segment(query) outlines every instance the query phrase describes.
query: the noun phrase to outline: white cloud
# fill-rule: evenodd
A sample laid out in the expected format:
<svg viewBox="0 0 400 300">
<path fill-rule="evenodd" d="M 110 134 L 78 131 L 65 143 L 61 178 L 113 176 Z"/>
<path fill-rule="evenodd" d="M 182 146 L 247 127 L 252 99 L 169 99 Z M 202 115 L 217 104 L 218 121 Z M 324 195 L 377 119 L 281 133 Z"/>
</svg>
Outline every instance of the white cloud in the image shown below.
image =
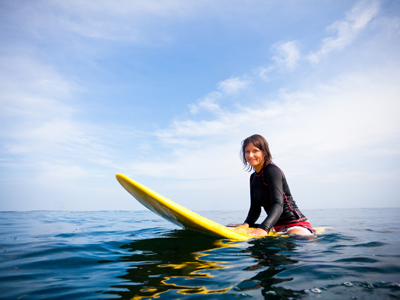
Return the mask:
<svg viewBox="0 0 400 300">
<path fill-rule="evenodd" d="M 220 112 L 220 106 L 217 102 L 218 99 L 222 97 L 222 93 L 218 92 L 213 92 L 208 94 L 205 98 L 201 99 L 197 104 L 189 104 L 188 106 L 191 113 L 194 114 L 198 113 L 201 109 L 214 113 L 216 113 Z"/>
<path fill-rule="evenodd" d="M 99 132 L 97 128 L 90 124 L 76 120 L 75 115 L 78 111 L 76 102 L 72 100 L 72 96 L 77 90 L 77 86 L 73 83 L 66 80 L 60 76 L 56 70 L 27 56 L 3 56 L 0 61 L 3 71 L 0 75 L 1 83 L 0 101 L 2 108 L 0 114 L 3 124 L 0 130 L 0 136 L 2 140 L 2 157 L 12 157 L 16 168 L 21 165 L 37 174 L 49 174 L 47 167 L 54 170 L 66 167 L 70 170 L 62 175 L 71 174 L 70 179 L 77 180 L 85 163 L 91 162 L 95 164 L 99 161 L 105 161 L 107 156 L 104 145 L 100 142 L 96 136 Z M 5 162 L 10 167 L 10 159 Z M 49 179 L 57 177 L 54 173 Z M 74 175 L 74 169 L 79 171 Z"/>
<path fill-rule="evenodd" d="M 352 43 L 357 37 L 370 23 L 379 11 L 379 2 L 372 0 L 373 1 L 364 0 L 356 4 L 351 11 L 347 12 L 344 20 L 334 22 L 333 24 L 328 27 L 328 31 L 337 32 L 336 36 L 329 37 L 324 39 L 321 48 L 316 52 L 308 55 L 308 60 L 315 63 L 332 51 L 342 50 L 346 46 Z"/>
<path fill-rule="evenodd" d="M 275 70 L 276 68 L 274 66 L 270 66 L 266 68 L 264 67 L 259 68 L 258 77 L 262 79 L 267 82 L 271 79 L 269 74 Z"/>
<path fill-rule="evenodd" d="M 218 89 L 222 91 L 225 95 L 233 95 L 244 89 L 248 87 L 251 81 L 237 77 L 235 78 L 230 78 L 223 81 L 218 84 Z"/>
<path fill-rule="evenodd" d="M 199 100 L 196 104 L 192 103 L 187 106 L 192 114 L 197 114 L 201 110 L 205 110 L 217 114 L 221 113 L 221 108 L 218 100 L 226 96 L 233 96 L 244 90 L 251 84 L 251 80 L 247 78 L 246 79 L 238 77 L 230 78 L 218 83 L 218 91 L 214 91 L 210 93 L 204 98 Z"/>
<path fill-rule="evenodd" d="M 62 32 L 64 37 L 68 33 L 72 34 L 69 43 L 76 43 L 74 35 L 95 40 L 112 41 L 120 41 L 146 45 L 168 43 L 175 40 L 176 23 L 179 27 L 182 22 L 193 22 L 205 16 L 223 20 L 230 20 L 237 24 L 241 20 L 237 17 L 249 14 L 254 17 L 252 6 L 244 8 L 241 1 L 211 1 L 207 0 L 197 1 L 190 1 L 174 0 L 160 1 L 156 0 L 138 1 L 121 0 L 117 4 L 107 0 L 100 0 L 95 2 L 71 0 L 67 2 L 58 0 L 53 1 L 42 0 L 32 3 L 24 3 L 24 9 L 15 8 L 13 12 L 15 20 L 24 20 L 26 29 L 39 36 L 46 36 L 51 35 L 56 38 Z M 259 0 L 255 5 L 259 11 L 269 11 L 270 4 Z M 243 22 L 243 26 L 249 25 Z M 14 4 L 16 8 L 19 4 Z"/>
<path fill-rule="evenodd" d="M 303 204 L 309 207 L 316 206 L 322 190 L 332 185 L 343 185 L 344 190 L 349 180 L 354 181 L 354 186 L 361 190 L 365 182 L 394 176 L 393 171 L 374 167 L 370 160 L 395 160 L 399 152 L 393 152 L 393 147 L 400 148 L 400 120 L 396 114 L 400 109 L 400 89 L 396 82 L 396 78 L 400 77 L 399 68 L 388 67 L 369 73 L 348 73 L 319 86 L 309 85 L 296 92 L 287 93 L 282 91 L 275 101 L 266 98 L 261 106 L 241 107 L 236 111 L 224 110 L 211 121 L 175 121 L 171 127 L 159 132 L 159 138 L 175 150 L 168 163 L 147 164 L 138 168 L 149 170 L 157 169 L 161 176 L 181 178 L 181 180 L 199 180 L 197 184 L 202 185 L 200 179 L 213 178 L 234 194 L 242 195 L 243 185 L 236 187 L 230 183 L 231 178 L 239 179 L 246 175 L 241 169 L 239 156 L 240 142 L 246 137 L 255 133 L 263 134 L 269 141 L 275 161 L 282 167 L 294 186 L 298 196 L 308 198 Z M 358 200 L 344 197 L 336 200 L 336 206 L 358 205 Z M 315 190 L 312 194 L 307 187 L 312 184 Z M 333 193 L 325 198 L 330 199 L 338 194 Z M 299 183 L 308 181 L 308 185 L 303 186 Z M 389 152 L 392 156 L 386 157 Z M 210 190 L 214 189 L 211 184 Z"/>
<path fill-rule="evenodd" d="M 288 42 L 275 44 L 272 48 L 279 53 L 271 58 L 282 68 L 293 70 L 297 66 L 298 62 L 301 57 L 300 51 L 298 46 L 298 42 L 294 41 L 290 41 Z"/>
<path fill-rule="evenodd" d="M 206 5 L 206 3 L 191 3 L 176 0 L 162 1 L 151 0 L 147 1 L 119 1 L 117 5 L 110 1 L 104 0 L 93 3 L 89 1 L 52 1 L 45 0 L 33 3 L 24 3 L 24 10 L 19 10 L 17 18 L 25 20 L 34 31 L 38 29 L 42 32 L 55 32 L 59 33 L 59 29 L 63 29 L 74 34 L 87 38 L 116 41 L 116 40 L 125 41 L 143 42 L 146 41 L 146 35 L 149 31 L 160 39 L 169 38 L 161 32 L 151 28 L 161 20 L 172 19 L 176 20 L 183 19 L 187 19 L 196 15 L 196 10 L 200 9 Z"/>
<path fill-rule="evenodd" d="M 307 92 L 286 93 L 282 91 L 278 99 L 272 102 L 265 98 L 264 105 L 251 108 L 242 108 L 235 112 L 224 111 L 211 121 L 189 121 L 176 122 L 168 129 L 161 132 L 160 137 L 174 141 L 179 138 L 218 137 L 222 135 L 234 136 L 239 139 L 244 138 L 245 132 L 252 132 L 261 131 L 271 136 L 282 145 L 288 144 L 284 140 L 290 140 L 291 149 L 306 144 L 313 155 L 319 155 L 341 151 L 350 151 L 369 144 L 373 144 L 382 139 L 388 139 L 399 134 L 400 126 L 400 121 L 397 117 L 397 112 L 400 107 L 400 102 L 396 100 L 400 94 L 400 90 L 397 86 L 394 78 L 398 78 L 398 70 L 384 69 L 371 74 L 353 73 L 345 75 L 325 85 L 306 88 Z M 376 82 L 380 82 L 378 87 Z"/>
</svg>

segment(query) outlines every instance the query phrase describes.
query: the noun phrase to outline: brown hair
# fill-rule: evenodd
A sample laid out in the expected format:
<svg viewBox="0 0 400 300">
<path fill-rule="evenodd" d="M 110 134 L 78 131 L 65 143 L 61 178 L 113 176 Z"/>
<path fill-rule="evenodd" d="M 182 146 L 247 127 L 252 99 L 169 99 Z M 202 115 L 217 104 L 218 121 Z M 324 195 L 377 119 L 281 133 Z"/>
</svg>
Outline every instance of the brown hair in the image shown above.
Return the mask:
<svg viewBox="0 0 400 300">
<path fill-rule="evenodd" d="M 271 163 L 272 161 L 272 157 L 270 152 L 268 143 L 265 139 L 265 138 L 260 135 L 256 134 L 255 134 L 251 136 L 242 141 L 241 154 L 241 158 L 244 165 L 245 170 L 250 172 L 251 171 L 255 169 L 250 165 L 248 163 L 245 156 L 245 149 L 247 145 L 251 143 L 256 147 L 260 149 L 264 156 L 264 165 L 263 167 Z"/>
</svg>

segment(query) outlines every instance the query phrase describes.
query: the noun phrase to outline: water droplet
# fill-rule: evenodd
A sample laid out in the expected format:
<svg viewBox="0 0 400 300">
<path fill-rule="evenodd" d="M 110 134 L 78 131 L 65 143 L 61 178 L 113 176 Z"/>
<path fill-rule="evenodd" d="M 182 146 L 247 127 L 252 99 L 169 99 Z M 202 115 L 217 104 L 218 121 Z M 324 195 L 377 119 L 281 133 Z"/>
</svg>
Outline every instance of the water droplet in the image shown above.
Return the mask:
<svg viewBox="0 0 400 300">
<path fill-rule="evenodd" d="M 322 293 L 320 289 L 316 288 L 312 288 L 314 289 L 311 289 L 311 292 L 318 294 Z"/>
<path fill-rule="evenodd" d="M 264 294 L 276 296 L 277 295 L 276 292 L 272 291 L 268 291 Z"/>
<path fill-rule="evenodd" d="M 348 287 L 353 287 L 353 284 L 350 282 L 343 282 L 343 286 L 344 285 Z"/>
</svg>

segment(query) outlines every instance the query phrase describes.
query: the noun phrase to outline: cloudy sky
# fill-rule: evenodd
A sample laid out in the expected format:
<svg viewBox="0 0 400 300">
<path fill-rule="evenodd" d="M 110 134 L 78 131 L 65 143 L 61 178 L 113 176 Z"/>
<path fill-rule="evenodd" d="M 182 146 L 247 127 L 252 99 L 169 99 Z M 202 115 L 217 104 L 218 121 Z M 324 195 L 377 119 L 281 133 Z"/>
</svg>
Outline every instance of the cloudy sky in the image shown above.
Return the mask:
<svg viewBox="0 0 400 300">
<path fill-rule="evenodd" d="M 121 210 L 143 209 L 115 180 L 115 173 L 122 173 L 194 211 L 232 209 L 247 210 L 249 203 L 249 174 L 243 170 L 239 155 L 241 140 L 255 133 L 263 135 L 269 142 L 274 161 L 285 173 L 294 197 L 300 208 L 399 207 L 400 203 L 397 188 L 400 182 L 400 1 L 377 1 L 258 0 L 250 1 L 223 0 L 109 1 L 39 0 L 35 1 L 0 1 L 0 210 Z"/>
</svg>

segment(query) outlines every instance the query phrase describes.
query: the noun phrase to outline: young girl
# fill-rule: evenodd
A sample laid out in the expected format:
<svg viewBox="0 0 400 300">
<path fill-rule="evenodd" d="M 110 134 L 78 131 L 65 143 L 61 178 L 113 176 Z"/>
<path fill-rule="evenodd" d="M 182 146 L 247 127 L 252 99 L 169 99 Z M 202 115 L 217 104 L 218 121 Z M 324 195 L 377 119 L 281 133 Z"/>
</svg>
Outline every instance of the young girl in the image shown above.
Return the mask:
<svg viewBox="0 0 400 300">
<path fill-rule="evenodd" d="M 242 159 L 245 166 L 248 171 L 254 170 L 250 178 L 251 206 L 247 217 L 243 225 L 246 227 L 258 227 L 249 233 L 256 236 L 267 235 L 269 231 L 273 229 L 278 233 L 284 233 L 300 235 L 312 235 L 315 231 L 305 217 L 298 208 L 292 196 L 284 174 L 273 162 L 267 141 L 261 135 L 253 135 L 242 141 Z M 261 206 L 267 212 L 268 216 L 260 225 L 254 225 L 261 213 Z"/>
</svg>

